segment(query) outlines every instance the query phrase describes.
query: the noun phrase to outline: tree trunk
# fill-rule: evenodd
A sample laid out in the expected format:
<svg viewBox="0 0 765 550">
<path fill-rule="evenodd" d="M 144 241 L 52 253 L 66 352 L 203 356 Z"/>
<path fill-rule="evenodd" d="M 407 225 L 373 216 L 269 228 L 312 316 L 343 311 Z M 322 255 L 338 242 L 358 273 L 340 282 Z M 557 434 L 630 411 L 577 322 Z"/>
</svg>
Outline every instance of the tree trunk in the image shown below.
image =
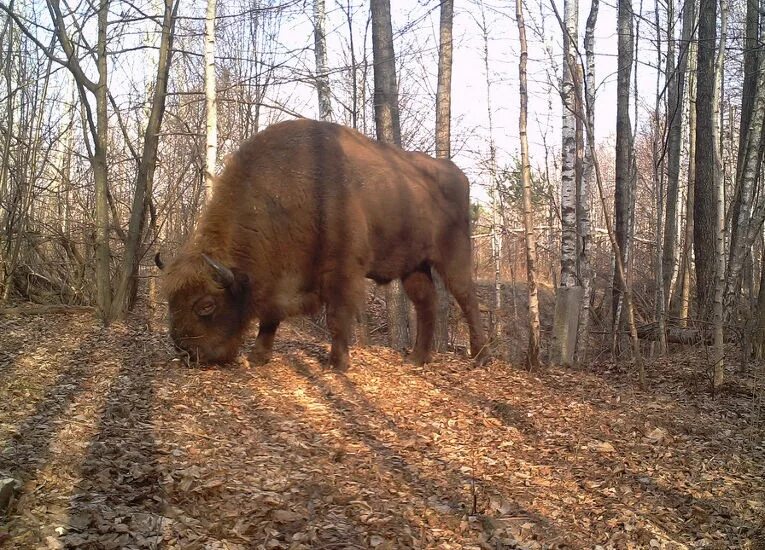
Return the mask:
<svg viewBox="0 0 765 550">
<path fill-rule="evenodd" d="M 656 211 L 655 218 L 656 224 L 655 241 L 656 249 L 655 260 L 656 270 L 655 274 L 656 290 L 655 305 L 659 336 L 660 355 L 665 355 L 667 351 L 666 329 L 665 322 L 665 298 L 663 268 L 663 245 L 664 183 L 665 166 L 664 155 L 660 147 L 664 140 L 660 133 L 661 125 L 660 117 L 662 92 L 661 91 L 661 62 L 662 58 L 661 35 L 657 31 L 657 43 L 656 89 L 653 125 L 652 158 Z M 659 12 L 658 8 L 655 12 L 655 23 L 656 29 L 660 29 Z M 665 73 L 665 79 L 669 78 L 669 73 Z M 669 22 L 674 19 L 668 17 Z M 666 120 L 669 113 L 665 113 Z M 671 4 L 671 0 L 668 4 L 668 9 Z M 667 58 L 671 57 L 668 51 Z"/>
<path fill-rule="evenodd" d="M 527 87 L 527 60 L 528 56 L 525 25 L 522 4 L 522 0 L 516 0 L 516 16 L 519 33 L 520 45 L 519 79 L 520 97 L 519 129 L 521 153 L 521 180 L 523 188 L 523 211 L 525 234 L 527 285 L 528 284 L 529 337 L 527 359 L 530 368 L 539 367 L 540 329 L 540 323 L 536 276 L 536 238 L 533 225 L 532 195 L 527 130 L 528 92 Z"/>
<path fill-rule="evenodd" d="M 754 358 L 761 361 L 765 358 L 765 253 L 761 260 L 760 283 L 757 300 L 756 317 L 756 326 L 753 338 L 753 352 Z"/>
<path fill-rule="evenodd" d="M 713 297 L 715 272 L 716 214 L 715 148 L 714 121 L 719 114 L 713 110 L 713 101 L 715 81 L 715 69 L 717 0 L 700 0 L 698 33 L 698 66 L 697 70 L 696 133 L 694 202 L 694 250 L 696 281 L 696 294 L 701 318 L 710 318 Z"/>
<path fill-rule="evenodd" d="M 319 119 L 327 121 L 332 121 L 332 112 L 331 95 L 329 81 L 328 64 L 326 46 L 325 23 L 326 16 L 324 0 L 314 0 L 313 8 L 314 12 L 314 36 L 316 73 L 315 77 L 319 109 Z"/>
<path fill-rule="evenodd" d="M 723 298 L 725 283 L 725 185 L 723 177 L 723 166 L 720 137 L 721 131 L 720 107 L 724 76 L 723 69 L 727 35 L 728 4 L 726 0 L 720 0 L 720 12 L 721 16 L 720 31 L 720 42 L 714 64 L 714 85 L 711 109 L 713 116 L 712 126 L 714 163 L 714 178 L 716 206 L 715 219 L 715 254 L 713 318 L 714 324 L 714 365 L 713 388 L 718 389 L 722 385 L 724 377 L 724 367 Z"/>
<path fill-rule="evenodd" d="M 694 227 L 694 207 L 696 136 L 696 98 L 697 40 L 690 34 L 688 48 L 688 111 L 689 115 L 688 128 L 688 173 L 685 212 L 686 222 L 684 234 L 683 255 L 683 274 L 679 316 L 681 320 L 681 326 L 686 326 L 690 315 L 691 297 L 691 281 L 692 259 Z M 687 0 L 685 8 L 683 24 L 685 28 L 686 17 L 691 20 L 691 27 L 695 29 L 697 17 L 695 0 Z"/>
<path fill-rule="evenodd" d="M 139 164 L 121 273 L 112 307 L 112 318 L 117 318 L 124 314 L 132 304 L 130 297 L 134 295 L 137 284 L 138 270 L 141 253 L 140 247 L 143 241 L 146 216 L 153 189 L 153 181 L 156 165 L 160 131 L 164 114 L 172 52 L 172 44 L 178 3 L 173 0 L 165 0 L 159 58 L 153 96 L 149 118 L 145 132 L 141 159 Z"/>
<path fill-rule="evenodd" d="M 577 119 L 578 107 L 576 82 L 578 71 L 576 52 L 578 37 L 578 0 L 564 0 L 564 22 L 563 75 L 561 95 L 563 108 L 562 117 L 561 193 L 561 280 L 556 295 L 555 315 L 552 342 L 551 359 L 555 364 L 568 365 L 573 364 L 583 288 L 579 285 L 577 269 L 578 252 L 577 209 L 577 193 L 580 187 L 577 176 L 581 177 L 581 171 L 577 169 Z"/>
<path fill-rule="evenodd" d="M 108 201 L 108 170 L 107 165 L 108 123 L 108 73 L 106 48 L 109 0 L 100 0 L 98 16 L 97 63 L 99 78 L 95 92 L 96 100 L 96 133 L 94 137 L 94 150 L 92 162 L 95 185 L 97 227 L 96 232 L 96 272 L 97 304 L 100 316 L 104 322 L 108 323 L 111 315 L 111 291 L 109 229 L 110 225 Z"/>
<path fill-rule="evenodd" d="M 765 122 L 765 55 L 757 53 L 757 37 L 765 38 L 765 33 L 758 33 L 759 17 L 756 1 L 749 0 L 747 4 L 746 47 L 744 54 L 744 85 L 742 89 L 742 105 L 736 185 L 736 191 L 731 209 L 731 233 L 727 280 L 724 304 L 726 316 L 731 317 L 735 312 L 740 292 L 740 278 L 745 259 L 751 253 L 750 228 L 753 202 L 760 170 L 763 129 Z"/>
<path fill-rule="evenodd" d="M 453 0 L 444 0 L 441 4 L 437 94 L 436 99 L 436 126 L 435 130 L 436 152 L 436 158 L 450 159 L 451 95 L 452 51 Z M 446 351 L 449 339 L 449 321 L 450 299 L 443 282 L 439 275 L 434 270 L 432 274 L 436 288 L 436 293 L 438 304 L 438 312 L 436 320 L 434 339 L 434 347 L 436 351 Z"/>
<path fill-rule="evenodd" d="M 212 195 L 217 159 L 217 101 L 215 56 L 216 48 L 215 20 L 216 14 L 216 0 L 207 0 L 207 8 L 205 22 L 204 44 L 205 84 L 206 128 L 205 187 L 206 199 L 208 203 Z"/>
<path fill-rule="evenodd" d="M 593 272 L 589 261 L 590 239 L 591 229 L 589 200 L 595 174 L 592 153 L 589 148 L 585 146 L 582 177 L 577 196 L 577 207 L 579 250 L 579 258 L 578 262 L 581 282 L 583 287 L 583 294 L 579 320 L 575 362 L 582 365 L 586 360 L 589 336 L 588 330 L 590 317 L 590 304 L 592 292 Z M 595 75 L 595 37 L 594 33 L 598 15 L 599 5 L 599 0 L 591 0 L 590 12 L 587 19 L 584 42 L 586 65 L 583 99 L 584 103 L 583 107 L 580 111 L 586 131 L 594 131 L 595 123 L 595 92 L 596 88 Z"/>
<path fill-rule="evenodd" d="M 621 256 L 620 260 L 625 270 L 627 265 L 627 254 L 630 226 L 631 183 L 633 168 L 632 134 L 629 110 L 630 102 L 630 80 L 634 56 L 633 15 L 631 0 L 618 0 L 618 41 L 617 112 L 615 166 L 615 199 L 614 203 L 615 223 L 615 236 Z M 612 306 L 613 316 L 614 350 L 619 333 L 620 317 L 619 313 L 622 308 L 622 296 L 625 290 L 617 268 L 615 271 Z"/>
<path fill-rule="evenodd" d="M 377 140 L 401 146 L 401 138 L 396 73 L 389 0 L 371 0 L 372 36 L 374 67 L 374 103 Z M 389 339 L 392 348 L 402 350 L 408 346 L 407 325 L 407 301 L 400 281 L 396 280 L 390 283 L 386 289 L 386 302 L 387 306 Z"/>
<path fill-rule="evenodd" d="M 678 265 L 678 251 L 677 247 L 678 235 L 678 209 L 680 164 L 682 153 L 683 102 L 685 90 L 685 76 L 687 68 L 689 42 L 693 29 L 693 17 L 685 17 L 688 11 L 693 12 L 693 0 L 685 0 L 683 11 L 682 33 L 679 48 L 676 47 L 674 25 L 670 25 L 668 32 L 668 46 L 666 70 L 668 94 L 667 108 L 668 114 L 667 189 L 662 264 L 663 286 L 665 300 L 669 301 L 672 291 L 672 285 Z M 667 21 L 675 21 L 673 0 L 669 0 L 667 7 Z M 675 53 L 677 49 L 677 62 L 675 65 Z"/>
</svg>

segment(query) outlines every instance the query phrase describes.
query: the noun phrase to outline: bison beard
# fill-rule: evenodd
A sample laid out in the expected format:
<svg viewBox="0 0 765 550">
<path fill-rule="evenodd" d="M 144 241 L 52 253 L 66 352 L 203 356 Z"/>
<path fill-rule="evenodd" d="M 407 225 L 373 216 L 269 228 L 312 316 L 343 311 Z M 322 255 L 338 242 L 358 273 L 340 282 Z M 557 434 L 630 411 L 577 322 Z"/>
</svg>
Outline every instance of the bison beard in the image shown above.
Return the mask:
<svg viewBox="0 0 765 550">
<path fill-rule="evenodd" d="M 349 365 L 348 343 L 353 321 L 364 294 L 364 277 L 383 284 L 399 278 L 417 313 L 417 337 L 411 360 L 420 364 L 430 359 L 435 313 L 435 293 L 430 268 L 436 269 L 459 304 L 469 324 L 471 355 L 482 361 L 487 355 L 471 273 L 469 184 L 463 173 L 451 162 L 372 141 L 352 129 L 325 122 L 298 120 L 277 124 L 255 135 L 228 159 L 193 236 L 176 257 L 164 269 L 163 288 L 169 303 L 170 334 L 176 345 L 196 359 L 211 363 L 233 359 L 253 318 L 261 322 L 252 358 L 257 363 L 268 362 L 278 324 L 287 317 L 313 313 L 325 304 L 332 344 L 329 361 L 334 368 L 345 371 Z"/>
</svg>

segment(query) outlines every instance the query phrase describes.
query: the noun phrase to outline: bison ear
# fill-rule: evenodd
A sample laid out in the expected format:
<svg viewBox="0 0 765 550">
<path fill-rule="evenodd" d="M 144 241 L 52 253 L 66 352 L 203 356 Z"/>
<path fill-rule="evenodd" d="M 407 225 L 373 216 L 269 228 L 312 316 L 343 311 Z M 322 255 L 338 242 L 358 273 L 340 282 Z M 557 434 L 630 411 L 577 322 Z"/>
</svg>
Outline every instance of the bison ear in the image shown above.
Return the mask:
<svg viewBox="0 0 765 550">
<path fill-rule="evenodd" d="M 235 277 L 232 271 L 218 262 L 214 260 L 205 254 L 201 255 L 207 263 L 212 267 L 215 273 L 217 281 L 226 288 L 232 287 L 236 281 Z"/>
<path fill-rule="evenodd" d="M 214 312 L 217 306 L 215 299 L 211 295 L 206 295 L 201 298 L 194 304 L 193 309 L 195 313 L 201 317 L 206 317 L 211 316 Z"/>
<path fill-rule="evenodd" d="M 154 257 L 155 264 L 160 270 L 164 270 L 165 265 L 161 258 L 160 253 L 161 252 L 157 252 Z"/>
</svg>

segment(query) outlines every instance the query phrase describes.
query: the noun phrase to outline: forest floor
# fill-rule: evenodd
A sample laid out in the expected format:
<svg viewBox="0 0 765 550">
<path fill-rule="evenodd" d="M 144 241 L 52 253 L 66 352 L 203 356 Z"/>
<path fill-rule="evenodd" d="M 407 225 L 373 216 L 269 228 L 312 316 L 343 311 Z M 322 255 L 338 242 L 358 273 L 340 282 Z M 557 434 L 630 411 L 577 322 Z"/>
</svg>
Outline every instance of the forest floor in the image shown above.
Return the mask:
<svg viewBox="0 0 765 550">
<path fill-rule="evenodd" d="M 338 375 L 322 367 L 328 344 L 289 325 L 279 332 L 273 362 L 260 368 L 241 363 L 226 367 L 188 368 L 172 358 L 164 330 L 138 318 L 104 329 L 88 314 L 0 315 L 0 477 L 14 477 L 20 485 L 0 522 L 0 546 L 7 548 L 232 548 L 466 548 L 765 548 L 765 372 L 760 364 L 743 376 L 730 369 L 726 387 L 714 398 L 707 392 L 708 362 L 703 350 L 685 349 L 648 366 L 650 390 L 640 392 L 629 369 L 601 363 L 583 370 L 546 367 L 533 372 L 498 361 L 479 369 L 457 354 L 439 354 L 435 362 L 420 369 L 404 362 L 399 354 L 383 348 L 352 349 L 352 370 Z"/>
</svg>

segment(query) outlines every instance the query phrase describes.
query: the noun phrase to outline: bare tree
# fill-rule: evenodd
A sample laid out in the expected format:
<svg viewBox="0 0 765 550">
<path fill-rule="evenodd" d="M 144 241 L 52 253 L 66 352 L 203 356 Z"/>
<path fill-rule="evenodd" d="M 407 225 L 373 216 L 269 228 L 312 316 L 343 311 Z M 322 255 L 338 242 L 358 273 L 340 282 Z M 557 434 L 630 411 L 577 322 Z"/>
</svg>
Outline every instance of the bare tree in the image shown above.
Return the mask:
<svg viewBox="0 0 765 550">
<path fill-rule="evenodd" d="M 527 127 L 528 98 L 527 79 L 527 63 L 528 55 L 525 24 L 522 5 L 522 0 L 516 0 L 516 16 L 519 34 L 520 44 L 519 79 L 520 103 L 519 126 L 521 153 L 521 180 L 523 188 L 523 211 L 525 238 L 529 312 L 529 338 L 527 356 L 527 360 L 530 367 L 538 367 L 540 363 L 539 357 L 540 339 L 540 325 L 536 275 L 536 236 L 534 230 L 534 224 L 532 206 L 531 172 L 529 158 Z"/>
<path fill-rule="evenodd" d="M 452 49 L 453 0 L 443 0 L 440 9 L 438 73 L 436 101 L 435 133 L 436 151 L 436 157 L 447 159 L 451 158 L 451 97 Z M 443 282 L 439 275 L 434 271 L 433 275 L 438 303 L 438 314 L 436 320 L 434 346 L 437 351 L 445 351 L 447 347 L 449 338 L 449 323 L 450 299 Z"/>
<path fill-rule="evenodd" d="M 332 112 L 331 94 L 329 82 L 329 75 L 326 42 L 325 25 L 326 13 L 324 0 L 314 0 L 313 7 L 314 39 L 316 76 L 315 77 L 319 108 L 319 119 L 324 120 L 331 121 L 333 117 Z"/>
<path fill-rule="evenodd" d="M 721 147 L 721 119 L 719 115 L 724 76 L 723 72 L 727 35 L 728 7 L 727 0 L 720 0 L 720 42 L 714 62 L 714 77 L 712 103 L 711 107 L 713 115 L 712 127 L 713 145 L 715 206 L 714 279 L 714 300 L 712 309 L 714 326 L 714 365 L 713 386 L 716 390 L 723 384 L 724 367 L 723 297 L 725 285 L 725 196 Z"/>
<path fill-rule="evenodd" d="M 713 101 L 715 81 L 715 59 L 717 31 L 717 0 L 701 0 L 699 8 L 697 76 L 695 175 L 694 192 L 694 250 L 697 300 L 702 316 L 708 318 L 711 312 L 711 305 L 713 297 L 715 267 L 716 219 L 715 151 L 716 147 L 714 128 L 716 114 L 713 109 Z"/>
<path fill-rule="evenodd" d="M 576 348 L 576 363 L 581 364 L 586 360 L 589 337 L 590 305 L 592 297 L 593 271 L 590 263 L 591 233 L 590 206 L 589 208 L 590 193 L 594 182 L 594 166 L 591 149 L 585 146 L 582 175 L 577 194 L 578 247 L 578 269 L 583 289 Z M 584 43 L 586 65 L 584 91 L 587 97 L 582 98 L 585 105 L 590 105 L 589 109 L 581 108 L 578 116 L 586 118 L 583 122 L 586 131 L 594 131 L 595 123 L 595 92 L 596 88 L 595 73 L 595 30 L 599 9 L 599 0 L 591 0 L 590 12 L 586 23 Z"/>
<path fill-rule="evenodd" d="M 371 0 L 372 36 L 374 64 L 374 103 L 377 140 L 397 145 L 401 145 L 401 132 L 398 101 L 398 92 L 389 0 Z M 407 327 L 407 303 L 400 281 L 396 280 L 390 283 L 386 289 L 389 337 L 391 346 L 397 349 L 404 349 L 408 346 Z"/>
<path fill-rule="evenodd" d="M 216 0 L 207 0 L 207 7 L 205 19 L 204 48 L 204 55 L 205 73 L 204 71 L 206 116 L 205 179 L 206 198 L 208 202 L 212 195 L 217 162 L 218 130 L 216 70 L 215 56 L 216 50 Z"/>
<path fill-rule="evenodd" d="M 138 268 L 141 254 L 140 247 L 143 241 L 146 218 L 152 195 L 159 143 L 159 136 L 165 111 L 166 99 L 171 61 L 175 22 L 178 5 L 177 0 L 165 0 L 159 55 L 148 122 L 146 127 L 131 211 L 127 239 L 125 245 L 122 268 L 117 285 L 111 313 L 112 318 L 120 317 L 133 303 L 137 285 Z"/>
<path fill-rule="evenodd" d="M 697 111 L 696 107 L 697 49 L 697 41 L 693 38 L 693 32 L 689 35 L 688 50 L 688 113 L 688 170 L 685 215 L 685 227 L 683 243 L 682 264 L 682 284 L 680 304 L 680 317 L 682 326 L 686 326 L 690 314 L 691 298 L 691 279 L 694 226 L 695 178 L 696 131 Z M 685 29 L 687 19 L 691 21 L 690 25 L 695 28 L 697 17 L 695 0 L 686 0 L 683 17 L 683 24 Z"/>
<path fill-rule="evenodd" d="M 552 348 L 552 362 L 568 365 L 573 363 L 576 341 L 580 307 L 583 291 L 578 279 L 577 267 L 578 251 L 577 210 L 577 191 L 580 187 L 581 170 L 577 167 L 577 116 L 579 109 L 577 98 L 577 86 L 580 73 L 577 57 L 578 27 L 578 0 L 564 0 L 563 34 L 563 73 L 561 95 L 563 109 L 562 120 L 561 189 L 560 209 L 561 213 L 561 281 L 556 293 L 556 301 Z"/>
<path fill-rule="evenodd" d="M 494 294 L 493 313 L 491 319 L 490 333 L 495 346 L 501 347 L 504 340 L 502 317 L 502 307 L 503 309 L 501 270 L 503 247 L 503 217 L 502 192 L 498 174 L 497 151 L 494 133 L 492 93 L 492 87 L 489 56 L 489 25 L 487 21 L 485 5 L 481 0 L 480 5 L 481 20 L 478 22 L 482 37 L 482 57 L 486 82 L 486 92 L 488 135 L 488 150 L 489 193 L 491 204 L 491 227 L 490 231 L 493 271 Z"/>
<path fill-rule="evenodd" d="M 630 117 L 629 113 L 630 97 L 630 80 L 634 56 L 633 15 L 631 0 L 619 0 L 617 19 L 618 37 L 617 116 L 616 126 L 615 193 L 614 209 L 615 217 L 615 235 L 621 257 L 619 259 L 626 269 L 630 226 L 630 205 L 632 201 L 631 183 L 634 158 Z M 622 306 L 622 296 L 626 289 L 622 285 L 622 277 L 615 272 L 612 303 L 614 342 L 615 350 L 620 325 Z"/>
<path fill-rule="evenodd" d="M 747 15 L 744 57 L 744 74 L 736 183 L 736 190 L 731 208 L 731 230 L 727 282 L 725 292 L 725 308 L 728 316 L 733 316 L 738 301 L 741 275 L 745 259 L 751 252 L 751 247 L 754 241 L 750 236 L 756 234 L 752 229 L 752 210 L 762 161 L 763 129 L 765 122 L 765 56 L 757 51 L 757 41 L 765 38 L 765 33 L 760 28 L 760 15 L 756 0 L 748 0 L 747 5 Z"/>
</svg>

